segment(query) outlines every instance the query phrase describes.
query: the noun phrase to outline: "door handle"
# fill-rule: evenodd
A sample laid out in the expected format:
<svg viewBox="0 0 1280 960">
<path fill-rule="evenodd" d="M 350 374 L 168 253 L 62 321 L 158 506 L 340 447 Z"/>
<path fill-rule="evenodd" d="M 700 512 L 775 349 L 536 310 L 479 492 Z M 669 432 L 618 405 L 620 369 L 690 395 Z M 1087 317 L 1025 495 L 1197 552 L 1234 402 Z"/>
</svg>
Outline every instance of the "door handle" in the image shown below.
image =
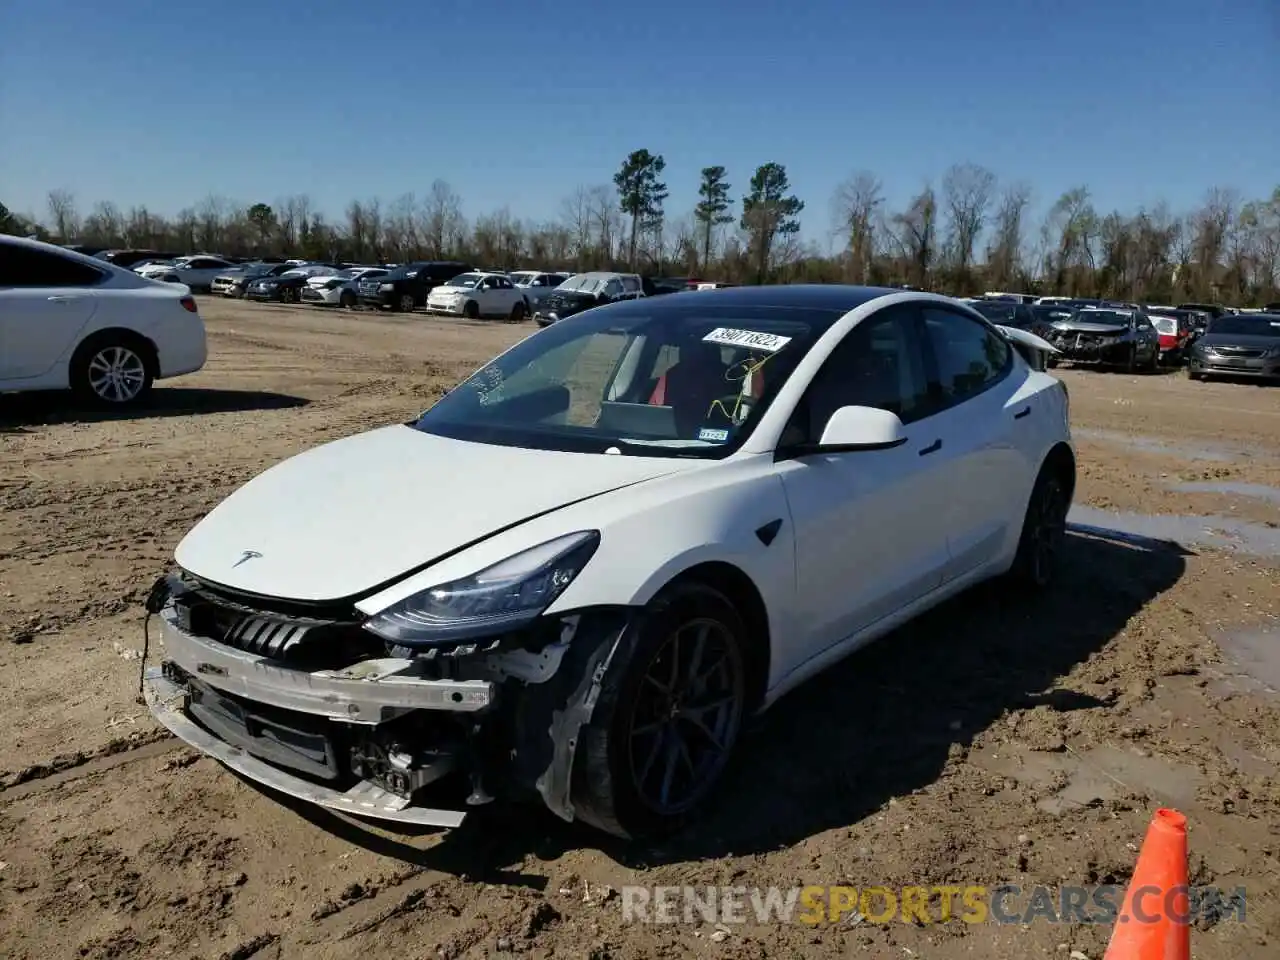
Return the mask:
<svg viewBox="0 0 1280 960">
<path fill-rule="evenodd" d="M 919 455 L 924 456 L 937 451 L 942 447 L 942 440 L 939 438 L 930 445 L 919 450 Z"/>
<path fill-rule="evenodd" d="M 54 295 L 47 298 L 48 302 L 55 303 L 69 303 L 80 298 L 64 295 Z"/>
<path fill-rule="evenodd" d="M 1030 415 L 1031 411 L 1030 405 L 1014 415 L 1014 419 L 1021 419 L 1025 417 Z"/>
</svg>

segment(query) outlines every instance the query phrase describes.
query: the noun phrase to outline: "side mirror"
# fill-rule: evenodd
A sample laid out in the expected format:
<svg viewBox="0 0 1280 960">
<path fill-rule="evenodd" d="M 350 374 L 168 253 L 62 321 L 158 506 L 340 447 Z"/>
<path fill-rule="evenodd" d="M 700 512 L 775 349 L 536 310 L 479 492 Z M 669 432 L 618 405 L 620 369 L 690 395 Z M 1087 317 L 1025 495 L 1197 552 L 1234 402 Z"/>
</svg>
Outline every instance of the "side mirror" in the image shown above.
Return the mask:
<svg viewBox="0 0 1280 960">
<path fill-rule="evenodd" d="M 816 452 L 839 452 L 870 451 L 890 449 L 906 443 L 905 426 L 896 414 L 879 408 L 860 406 L 846 406 L 837 409 L 831 416 L 824 430 Z"/>
</svg>

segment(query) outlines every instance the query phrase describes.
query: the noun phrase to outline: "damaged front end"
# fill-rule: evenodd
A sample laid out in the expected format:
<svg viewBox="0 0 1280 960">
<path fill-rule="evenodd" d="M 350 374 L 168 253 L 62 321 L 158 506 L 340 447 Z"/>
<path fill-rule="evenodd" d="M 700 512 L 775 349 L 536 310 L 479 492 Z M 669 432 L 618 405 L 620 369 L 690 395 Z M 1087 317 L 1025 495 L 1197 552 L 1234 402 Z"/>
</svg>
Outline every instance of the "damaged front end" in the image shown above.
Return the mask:
<svg viewBox="0 0 1280 960">
<path fill-rule="evenodd" d="M 458 827 L 469 809 L 496 799 L 539 799 L 563 820 L 575 819 L 569 789 L 579 728 L 589 721 L 604 668 L 633 619 L 628 608 L 596 608 L 562 616 L 547 615 L 478 643 L 461 641 L 414 648 L 371 632 L 371 618 L 352 607 L 294 603 L 242 595 L 179 571 L 161 579 L 148 602 L 148 617 L 157 617 L 164 648 L 160 666 L 144 670 L 144 698 L 155 717 L 175 735 L 249 779 L 293 797 L 350 814 L 421 825 Z"/>
<path fill-rule="evenodd" d="M 1061 359 L 1073 363 L 1088 363 L 1110 365 L 1126 363 L 1133 355 L 1137 339 L 1128 330 L 1100 330 L 1092 328 L 1080 329 L 1062 326 L 1056 329 L 1051 342 L 1061 352 Z"/>
</svg>

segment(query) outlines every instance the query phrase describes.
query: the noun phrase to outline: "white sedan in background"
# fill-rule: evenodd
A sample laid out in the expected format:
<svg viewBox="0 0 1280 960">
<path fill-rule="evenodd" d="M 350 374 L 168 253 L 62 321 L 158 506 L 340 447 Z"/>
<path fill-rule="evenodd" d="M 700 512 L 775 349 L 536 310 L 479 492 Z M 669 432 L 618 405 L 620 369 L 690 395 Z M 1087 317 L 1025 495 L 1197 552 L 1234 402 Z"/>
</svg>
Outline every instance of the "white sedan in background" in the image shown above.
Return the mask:
<svg viewBox="0 0 1280 960">
<path fill-rule="evenodd" d="M 712 795 L 747 718 L 855 650 L 975 583 L 1010 574 L 1015 598 L 1052 582 L 1076 479 L 1065 386 L 1043 368 L 1054 347 L 1027 332 L 999 327 L 949 297 L 883 289 L 828 285 L 747 287 L 606 304 L 522 339 L 407 424 L 389 425 L 314 448 L 270 468 L 214 508 L 176 547 L 177 568 L 155 584 L 147 608 L 159 615 L 165 659 L 144 674 L 150 710 L 176 735 L 249 778 L 328 808 L 392 820 L 454 827 L 466 813 L 431 796 L 438 780 L 470 788 L 469 805 L 523 797 L 622 837 L 673 830 Z"/>
<path fill-rule="evenodd" d="M 319 275 L 309 277 L 301 291 L 302 302 L 320 306 L 340 306 L 346 308 L 353 308 L 358 305 L 358 296 L 356 284 L 360 279 L 376 279 L 387 275 L 391 270 L 381 267 L 357 267 L 339 271 L 331 276 Z"/>
<path fill-rule="evenodd" d="M 83 399 L 121 407 L 143 400 L 155 380 L 199 371 L 207 359 L 206 331 L 194 300 L 185 288 L 159 283 L 99 259 L 75 253 L 58 246 L 0 234 L 0 392 L 72 389 Z"/>
<path fill-rule="evenodd" d="M 230 261 L 221 258 L 205 255 L 194 255 L 177 259 L 169 263 L 151 263 L 136 271 L 142 277 L 172 283 L 181 283 L 196 291 L 208 291 L 217 277 L 240 266 Z"/>
<path fill-rule="evenodd" d="M 475 319 L 482 317 L 501 317 L 516 322 L 524 320 L 530 313 L 530 307 L 524 293 L 505 274 L 484 272 L 470 272 L 456 276 L 432 290 L 428 295 L 426 306 L 428 312 L 449 314 Z"/>
<path fill-rule="evenodd" d="M 516 287 L 523 293 L 530 308 L 535 308 L 540 300 L 569 278 L 572 274 L 532 270 L 508 272 L 507 276 Z"/>
</svg>

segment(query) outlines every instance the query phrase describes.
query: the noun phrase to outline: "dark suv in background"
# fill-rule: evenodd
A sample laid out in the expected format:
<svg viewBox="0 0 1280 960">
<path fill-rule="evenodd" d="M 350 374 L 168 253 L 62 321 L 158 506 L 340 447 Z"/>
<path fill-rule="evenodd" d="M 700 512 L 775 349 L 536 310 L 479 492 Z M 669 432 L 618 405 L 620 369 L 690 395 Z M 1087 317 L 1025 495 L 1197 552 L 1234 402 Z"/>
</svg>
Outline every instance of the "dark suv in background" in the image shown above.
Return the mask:
<svg viewBox="0 0 1280 960">
<path fill-rule="evenodd" d="M 456 261 L 418 261 L 399 266 L 385 276 L 374 279 L 360 281 L 358 285 L 359 302 L 363 306 L 379 308 L 386 307 L 398 312 L 410 312 L 417 308 L 425 306 L 427 297 L 431 290 L 462 274 L 476 271 L 472 265 Z"/>
</svg>

